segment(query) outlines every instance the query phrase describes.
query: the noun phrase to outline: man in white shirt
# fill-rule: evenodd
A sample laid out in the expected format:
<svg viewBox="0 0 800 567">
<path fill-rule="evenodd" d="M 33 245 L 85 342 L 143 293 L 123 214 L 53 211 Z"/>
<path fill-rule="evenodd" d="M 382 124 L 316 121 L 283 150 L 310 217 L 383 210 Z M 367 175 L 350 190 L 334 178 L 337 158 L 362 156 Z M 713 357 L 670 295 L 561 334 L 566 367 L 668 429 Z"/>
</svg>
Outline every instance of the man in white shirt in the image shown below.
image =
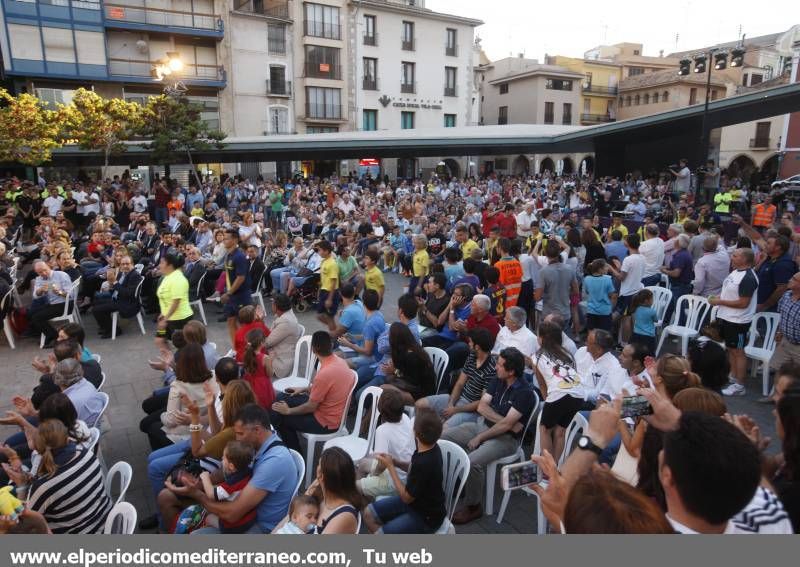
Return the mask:
<svg viewBox="0 0 800 567">
<path fill-rule="evenodd" d="M 85 215 L 84 207 L 86 203 L 87 195 L 82 186 L 78 185 L 76 189 L 73 189 L 72 193 L 72 197 L 77 203 L 77 213 L 80 215 Z"/>
<path fill-rule="evenodd" d="M 44 201 L 44 205 L 48 211 L 48 215 L 54 218 L 61 209 L 61 206 L 65 198 L 58 194 L 58 189 L 53 186 L 50 190 L 50 194 Z"/>
<path fill-rule="evenodd" d="M 141 213 L 147 211 L 147 198 L 142 194 L 141 190 L 136 189 L 134 197 L 133 196 L 131 200 L 131 204 L 133 211 L 137 213 Z"/>
<path fill-rule="evenodd" d="M 623 261 L 620 270 L 615 270 L 611 265 L 611 270 L 615 277 L 620 280 L 620 289 L 615 311 L 615 319 L 624 315 L 634 295 L 644 288 L 642 281 L 645 271 L 645 259 L 639 252 L 639 237 L 635 234 L 629 234 L 625 239 L 625 245 L 629 252 L 628 256 Z"/>
<path fill-rule="evenodd" d="M 516 216 L 517 236 L 524 241 L 531 236 L 531 223 L 537 219 L 534 212 L 534 204 L 531 200 L 525 203 L 524 210 Z"/>
<path fill-rule="evenodd" d="M 89 216 L 90 214 L 99 215 L 100 211 L 100 203 L 101 199 L 99 194 L 96 189 L 90 189 L 86 196 L 85 204 L 83 208 L 84 212 L 82 213 L 86 216 Z"/>
<path fill-rule="evenodd" d="M 719 238 L 715 235 L 706 239 L 703 243 L 704 254 L 697 262 L 694 267 L 693 294 L 705 297 L 720 294 L 723 282 L 730 273 L 730 257 L 724 247 L 720 246 Z"/>
<path fill-rule="evenodd" d="M 679 161 L 679 168 L 677 171 L 672 169 L 668 170 L 675 176 L 674 187 L 674 192 L 680 194 L 686 194 L 689 192 L 691 183 L 691 172 L 688 167 L 688 159 L 684 158 Z"/>
<path fill-rule="evenodd" d="M 496 337 L 494 346 L 491 352 L 492 355 L 497 355 L 506 348 L 511 347 L 516 348 L 524 355 L 527 368 L 533 368 L 533 363 L 532 358 L 538 349 L 538 340 L 536 336 L 530 329 L 525 326 L 526 318 L 525 310 L 517 306 L 506 309 L 504 321 L 506 326 L 501 327 Z"/>
<path fill-rule="evenodd" d="M 661 279 L 661 274 L 660 269 L 664 263 L 665 254 L 664 243 L 659 236 L 659 228 L 657 224 L 652 223 L 645 226 L 645 241 L 640 244 L 639 249 L 639 254 L 645 259 L 645 268 L 642 283 L 645 287 L 658 285 Z"/>
<path fill-rule="evenodd" d="M 614 342 L 612 335 L 603 329 L 594 329 L 588 333 L 586 346 L 578 349 L 575 358 L 578 373 L 582 378 L 581 388 L 582 387 L 585 400 L 590 403 L 596 404 L 599 396 L 610 400 L 623 393 L 623 389 L 633 390 L 627 373 L 622 367 L 617 359 L 611 352 Z"/>
</svg>

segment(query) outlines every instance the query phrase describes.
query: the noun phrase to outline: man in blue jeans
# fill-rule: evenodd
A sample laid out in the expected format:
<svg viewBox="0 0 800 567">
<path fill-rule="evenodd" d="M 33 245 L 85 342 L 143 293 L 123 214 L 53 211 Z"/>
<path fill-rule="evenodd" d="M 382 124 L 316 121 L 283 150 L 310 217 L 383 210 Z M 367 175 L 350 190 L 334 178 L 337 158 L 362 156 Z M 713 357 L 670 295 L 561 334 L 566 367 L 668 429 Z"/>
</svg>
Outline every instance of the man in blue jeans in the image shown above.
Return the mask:
<svg viewBox="0 0 800 567">
<path fill-rule="evenodd" d="M 191 440 L 185 440 L 154 451 L 148 457 L 147 474 L 156 499 L 164 486 L 164 482 L 168 474 L 191 448 Z M 220 393 L 215 403 L 215 409 L 222 424 L 222 400 L 228 383 L 239 378 L 239 368 L 234 358 L 226 357 L 220 359 L 215 366 L 214 370 Z M 146 530 L 155 528 L 159 522 L 159 516 L 155 514 L 139 521 L 139 529 Z"/>
</svg>

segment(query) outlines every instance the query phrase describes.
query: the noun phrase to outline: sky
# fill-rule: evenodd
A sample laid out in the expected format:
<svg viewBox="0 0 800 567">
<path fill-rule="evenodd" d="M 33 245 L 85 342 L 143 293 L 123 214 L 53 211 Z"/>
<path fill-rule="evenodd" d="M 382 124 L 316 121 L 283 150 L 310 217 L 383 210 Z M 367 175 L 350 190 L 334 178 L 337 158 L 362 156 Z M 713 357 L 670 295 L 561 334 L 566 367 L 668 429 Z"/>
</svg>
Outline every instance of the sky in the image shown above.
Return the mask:
<svg viewBox="0 0 800 567">
<path fill-rule="evenodd" d="M 795 0 L 771 0 L 763 4 L 749 0 L 702 1 L 698 0 L 614 0 L 608 1 L 568 0 L 551 4 L 532 0 L 426 0 L 425 7 L 437 11 L 478 19 L 486 22 L 475 30 L 489 59 L 494 60 L 522 53 L 528 58 L 543 60 L 545 54 L 582 57 L 584 52 L 598 45 L 628 42 L 643 44 L 643 55 L 658 56 L 662 48 L 665 55 L 671 52 L 689 50 L 718 43 L 736 40 L 743 33 L 751 37 L 784 31 L 800 21 L 800 9 Z"/>
</svg>

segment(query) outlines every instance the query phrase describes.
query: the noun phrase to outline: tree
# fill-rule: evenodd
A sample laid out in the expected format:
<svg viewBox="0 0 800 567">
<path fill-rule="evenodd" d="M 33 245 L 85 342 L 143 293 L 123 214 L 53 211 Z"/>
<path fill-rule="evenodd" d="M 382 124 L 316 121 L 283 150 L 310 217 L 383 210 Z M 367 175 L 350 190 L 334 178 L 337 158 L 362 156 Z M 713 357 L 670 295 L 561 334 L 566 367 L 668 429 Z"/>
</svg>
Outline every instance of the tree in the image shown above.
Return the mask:
<svg viewBox="0 0 800 567">
<path fill-rule="evenodd" d="M 64 142 L 63 131 L 68 113 L 63 105 L 54 110 L 47 109 L 36 96 L 24 93 L 15 97 L 0 87 L 0 161 L 16 162 L 28 165 L 37 165 L 49 160 L 53 149 L 62 146 Z"/>
<path fill-rule="evenodd" d="M 125 142 L 133 137 L 143 124 L 143 109 L 139 104 L 116 98 L 106 99 L 89 90 L 81 88 L 74 93 L 71 106 L 67 107 L 68 136 L 75 140 L 82 149 L 103 151 L 104 165 L 101 176 L 105 178 L 110 156 L 120 154 L 128 150 Z"/>
<path fill-rule="evenodd" d="M 221 142 L 226 136 L 223 132 L 211 129 L 201 118 L 201 107 L 183 98 L 175 98 L 162 95 L 149 98 L 144 110 L 142 126 L 139 130 L 139 135 L 150 141 L 143 145 L 151 151 L 151 157 L 156 163 L 163 164 L 175 163 L 184 154 L 192 168 L 198 188 L 202 185 L 195 168 L 192 156 L 193 152 L 208 150 L 214 148 L 221 149 L 225 145 Z"/>
</svg>

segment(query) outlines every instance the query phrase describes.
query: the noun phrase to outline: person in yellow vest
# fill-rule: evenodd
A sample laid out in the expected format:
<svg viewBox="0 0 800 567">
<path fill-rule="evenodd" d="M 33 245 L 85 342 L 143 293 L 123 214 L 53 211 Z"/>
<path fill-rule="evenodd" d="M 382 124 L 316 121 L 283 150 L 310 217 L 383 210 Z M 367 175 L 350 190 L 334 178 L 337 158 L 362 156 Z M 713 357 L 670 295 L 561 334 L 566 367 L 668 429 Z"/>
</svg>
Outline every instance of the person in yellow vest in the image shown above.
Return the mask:
<svg viewBox="0 0 800 567">
<path fill-rule="evenodd" d="M 770 228 L 774 225 L 777 213 L 777 209 L 776 205 L 768 201 L 763 201 L 755 205 L 752 215 L 751 224 L 758 230 L 762 232 Z"/>
<path fill-rule="evenodd" d="M 715 212 L 719 214 L 723 214 L 728 215 L 730 212 L 730 205 L 733 200 L 733 196 L 728 187 L 723 185 L 718 193 L 714 196 Z"/>
<path fill-rule="evenodd" d="M 500 284 L 506 289 L 506 309 L 517 305 L 521 289 L 522 281 L 522 266 L 518 259 L 514 258 L 511 254 L 511 241 L 506 238 L 501 238 L 498 244 L 501 258 L 494 266 L 500 273 L 499 280 Z"/>
</svg>

